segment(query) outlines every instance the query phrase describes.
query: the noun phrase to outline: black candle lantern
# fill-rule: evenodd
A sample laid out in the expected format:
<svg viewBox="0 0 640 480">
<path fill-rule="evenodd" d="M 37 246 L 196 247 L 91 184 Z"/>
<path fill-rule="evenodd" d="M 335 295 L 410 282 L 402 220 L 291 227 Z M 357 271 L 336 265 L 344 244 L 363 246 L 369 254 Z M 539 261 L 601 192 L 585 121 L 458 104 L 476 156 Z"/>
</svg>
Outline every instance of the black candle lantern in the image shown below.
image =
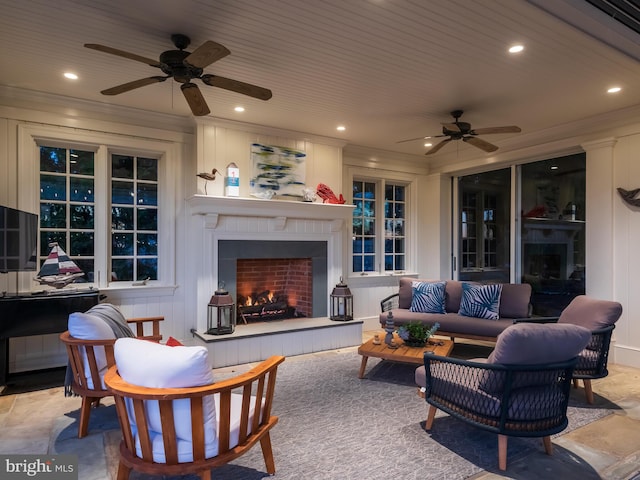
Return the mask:
<svg viewBox="0 0 640 480">
<path fill-rule="evenodd" d="M 222 283 L 212 296 L 208 305 L 207 334 L 220 335 L 234 333 L 236 324 L 236 310 L 235 305 L 231 296 L 224 288 Z"/>
<path fill-rule="evenodd" d="M 330 296 L 330 319 L 336 321 L 348 321 L 353 319 L 353 297 L 347 285 L 343 282 L 343 278 L 341 276 L 340 281 L 333 290 Z"/>
</svg>

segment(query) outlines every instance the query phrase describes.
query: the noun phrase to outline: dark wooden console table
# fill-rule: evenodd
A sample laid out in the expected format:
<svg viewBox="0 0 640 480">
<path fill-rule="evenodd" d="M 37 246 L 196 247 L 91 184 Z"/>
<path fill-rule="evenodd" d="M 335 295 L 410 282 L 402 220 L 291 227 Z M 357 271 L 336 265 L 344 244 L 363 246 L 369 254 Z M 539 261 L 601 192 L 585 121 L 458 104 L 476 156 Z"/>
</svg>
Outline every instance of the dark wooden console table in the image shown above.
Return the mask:
<svg viewBox="0 0 640 480">
<path fill-rule="evenodd" d="M 59 333 L 67 330 L 68 314 L 75 312 L 84 312 L 99 302 L 99 290 L 87 290 L 78 292 L 47 294 L 43 293 L 0 297 L 0 385 L 6 385 L 9 375 L 9 338 Z"/>
</svg>

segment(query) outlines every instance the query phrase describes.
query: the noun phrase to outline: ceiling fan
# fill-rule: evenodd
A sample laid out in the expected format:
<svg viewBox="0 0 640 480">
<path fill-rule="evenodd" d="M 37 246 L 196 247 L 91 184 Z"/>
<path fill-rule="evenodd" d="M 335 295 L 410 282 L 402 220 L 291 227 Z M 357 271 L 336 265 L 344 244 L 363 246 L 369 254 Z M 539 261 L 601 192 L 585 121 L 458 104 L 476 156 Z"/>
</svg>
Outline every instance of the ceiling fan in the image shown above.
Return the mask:
<svg viewBox="0 0 640 480">
<path fill-rule="evenodd" d="M 203 74 L 204 68 L 230 54 L 229 50 L 222 45 L 212 41 L 207 41 L 192 52 L 184 50 L 190 45 L 190 38 L 182 34 L 172 34 L 171 39 L 177 50 L 169 50 L 160 54 L 158 61 L 106 46 L 95 44 L 84 44 L 85 47 L 141 62 L 160 69 L 166 76 L 153 76 L 133 81 L 101 91 L 105 95 L 118 95 L 145 86 L 164 81 L 169 78 L 173 78 L 176 82 L 181 83 L 181 89 L 186 100 L 195 116 L 206 116 L 210 111 L 200 90 L 192 80 L 198 79 L 207 85 L 221 88 L 266 101 L 272 97 L 272 92 L 268 89 L 231 79 L 210 74 Z"/>
<path fill-rule="evenodd" d="M 479 135 L 503 133 L 520 133 L 522 128 L 515 126 L 488 127 L 484 128 L 472 129 L 470 123 L 458 121 L 463 114 L 463 110 L 455 110 L 450 113 L 454 118 L 454 123 L 442 123 L 442 135 L 428 136 L 419 137 L 400 141 L 398 143 L 420 140 L 429 138 L 450 137 L 441 141 L 431 148 L 425 155 L 430 155 L 436 153 L 448 143 L 455 140 L 462 140 L 486 152 L 495 152 L 499 147 L 477 137 Z"/>
</svg>

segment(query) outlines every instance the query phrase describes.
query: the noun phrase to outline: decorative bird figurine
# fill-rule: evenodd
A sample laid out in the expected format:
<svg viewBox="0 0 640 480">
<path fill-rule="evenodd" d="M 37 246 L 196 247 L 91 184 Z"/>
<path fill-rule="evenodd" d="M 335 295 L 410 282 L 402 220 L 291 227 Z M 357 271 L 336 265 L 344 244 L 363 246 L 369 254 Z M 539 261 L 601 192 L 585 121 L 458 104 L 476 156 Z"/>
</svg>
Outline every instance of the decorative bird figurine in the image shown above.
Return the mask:
<svg viewBox="0 0 640 480">
<path fill-rule="evenodd" d="M 205 194 L 207 194 L 207 181 L 211 180 L 211 181 L 215 180 L 216 176 L 216 174 L 219 171 L 215 168 L 213 168 L 211 172 L 211 173 L 206 172 L 198 173 L 197 176 L 204 179 L 205 181 Z"/>
<path fill-rule="evenodd" d="M 336 204 L 344 204 L 345 200 L 341 193 L 338 198 L 327 184 L 319 183 L 317 187 L 317 195 L 323 199 L 323 203 Z"/>
<path fill-rule="evenodd" d="M 635 189 L 630 191 L 628 191 L 622 188 L 617 188 L 618 191 L 623 200 L 630 205 L 640 207 L 640 198 L 635 198 L 640 192 L 640 188 Z"/>
</svg>

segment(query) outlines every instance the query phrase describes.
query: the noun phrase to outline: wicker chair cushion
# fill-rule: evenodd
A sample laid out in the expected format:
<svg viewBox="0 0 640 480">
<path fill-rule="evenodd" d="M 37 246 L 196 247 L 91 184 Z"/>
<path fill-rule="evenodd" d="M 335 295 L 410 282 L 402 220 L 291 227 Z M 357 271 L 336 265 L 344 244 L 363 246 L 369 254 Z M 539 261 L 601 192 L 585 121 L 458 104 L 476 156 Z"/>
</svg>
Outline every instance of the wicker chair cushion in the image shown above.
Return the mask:
<svg viewBox="0 0 640 480">
<path fill-rule="evenodd" d="M 499 335 L 494 349 L 488 358 L 488 363 L 508 365 L 541 365 L 567 361 L 577 356 L 591 340 L 591 332 L 583 327 L 567 324 L 550 324 L 518 323 L 509 327 Z M 478 387 L 488 392 L 497 392 L 504 389 L 504 377 L 496 372 L 487 371 L 483 376 Z M 536 385 L 548 384 L 550 380 L 545 373 L 538 375 L 529 375 L 517 378 L 511 388 L 519 388 Z"/>
<path fill-rule="evenodd" d="M 622 305 L 616 302 L 591 298 L 584 295 L 581 295 L 574 298 L 561 314 L 558 323 L 579 325 L 584 327 L 591 331 L 607 327 L 614 324 L 620 317 L 622 313 Z"/>
</svg>

